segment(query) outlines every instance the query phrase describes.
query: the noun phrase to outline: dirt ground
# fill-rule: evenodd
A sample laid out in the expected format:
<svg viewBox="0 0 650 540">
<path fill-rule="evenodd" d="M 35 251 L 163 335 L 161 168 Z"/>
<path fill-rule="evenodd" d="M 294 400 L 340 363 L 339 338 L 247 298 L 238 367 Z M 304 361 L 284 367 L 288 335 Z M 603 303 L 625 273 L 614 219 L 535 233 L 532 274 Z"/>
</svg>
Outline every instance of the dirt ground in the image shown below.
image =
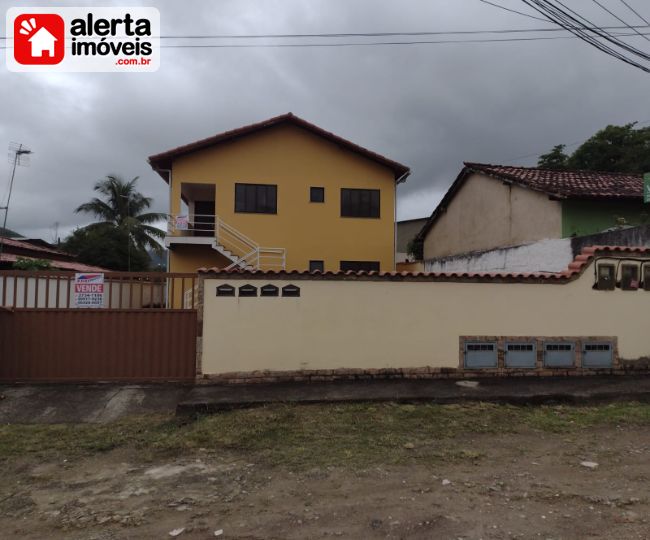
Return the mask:
<svg viewBox="0 0 650 540">
<path fill-rule="evenodd" d="M 650 539 L 650 426 L 606 425 L 557 434 L 525 428 L 511 434 L 465 433 L 446 439 L 443 447 L 464 449 L 452 459 L 413 460 L 398 464 L 357 466 L 322 466 L 300 469 L 268 463 L 231 450 L 219 451 L 197 448 L 171 458 L 153 457 L 140 449 L 123 447 L 70 459 L 26 455 L 4 460 L 0 499 L 0 537 L 34 539 L 127 539 L 170 538 L 173 530 L 180 539 L 234 538 L 247 539 L 347 538 L 482 539 L 538 538 L 549 539 Z M 403 444 L 400 450 L 417 456 L 425 442 Z M 594 470 L 580 464 L 586 460 L 599 463 Z"/>
</svg>

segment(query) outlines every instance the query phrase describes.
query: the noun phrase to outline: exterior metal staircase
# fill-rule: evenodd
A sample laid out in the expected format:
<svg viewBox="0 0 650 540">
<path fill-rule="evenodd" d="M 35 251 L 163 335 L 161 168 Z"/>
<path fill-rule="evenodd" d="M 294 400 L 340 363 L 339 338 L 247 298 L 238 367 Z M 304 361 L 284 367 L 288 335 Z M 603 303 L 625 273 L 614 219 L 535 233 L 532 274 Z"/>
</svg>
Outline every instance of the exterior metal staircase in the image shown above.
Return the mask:
<svg viewBox="0 0 650 540">
<path fill-rule="evenodd" d="M 195 214 L 191 216 L 169 216 L 168 232 L 175 241 L 184 238 L 202 238 L 215 250 L 232 262 L 225 270 L 240 269 L 252 270 L 269 269 L 282 270 L 286 269 L 286 248 L 263 247 L 237 229 L 223 221 L 219 216 Z"/>
</svg>

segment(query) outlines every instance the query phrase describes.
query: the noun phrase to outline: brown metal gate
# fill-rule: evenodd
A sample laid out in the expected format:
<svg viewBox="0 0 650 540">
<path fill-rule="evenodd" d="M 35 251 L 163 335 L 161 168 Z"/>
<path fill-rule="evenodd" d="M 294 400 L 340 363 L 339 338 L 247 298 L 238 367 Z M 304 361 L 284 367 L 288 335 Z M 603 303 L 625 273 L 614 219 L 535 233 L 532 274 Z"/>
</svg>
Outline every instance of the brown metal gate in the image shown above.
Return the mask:
<svg viewBox="0 0 650 540">
<path fill-rule="evenodd" d="M 19 273 L 12 287 L 7 271 L 0 274 L 0 297 L 22 297 L 17 306 L 0 307 L 0 382 L 127 381 L 192 381 L 196 371 L 197 312 L 194 308 L 194 276 L 165 274 L 106 274 L 106 279 L 114 280 L 112 287 L 129 287 L 119 293 L 119 303 L 130 305 L 126 300 L 135 298 L 134 307 L 128 308 L 108 306 L 102 309 L 75 309 L 67 307 L 69 294 L 39 295 L 38 288 L 49 287 L 69 287 L 73 276 L 56 273 L 33 275 Z M 166 307 L 160 307 L 161 302 L 153 302 L 156 296 L 163 298 L 171 296 Z M 176 294 L 172 293 L 175 279 L 182 279 L 182 285 L 177 287 Z M 145 302 L 148 293 L 151 307 L 142 307 Z M 156 286 L 164 288 L 160 293 L 153 292 Z M 43 300 L 54 305 L 42 307 Z M 36 281 L 30 286 L 29 279 Z"/>
</svg>

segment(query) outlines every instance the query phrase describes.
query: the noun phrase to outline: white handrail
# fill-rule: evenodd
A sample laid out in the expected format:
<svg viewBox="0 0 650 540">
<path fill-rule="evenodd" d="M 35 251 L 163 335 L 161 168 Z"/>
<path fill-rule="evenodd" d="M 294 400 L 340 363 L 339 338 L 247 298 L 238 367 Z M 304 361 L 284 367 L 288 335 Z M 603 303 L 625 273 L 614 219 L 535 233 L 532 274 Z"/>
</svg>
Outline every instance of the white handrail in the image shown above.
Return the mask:
<svg viewBox="0 0 650 540">
<path fill-rule="evenodd" d="M 233 262 L 226 269 L 250 267 L 256 269 L 263 267 L 278 267 L 286 270 L 286 249 L 277 247 L 263 247 L 242 232 L 225 222 L 218 215 L 198 214 L 183 215 L 183 226 L 179 227 L 177 218 L 182 216 L 168 215 L 168 233 L 172 235 L 176 232 L 192 234 L 193 233 L 212 233 L 208 236 L 214 235 L 217 244 L 232 254 L 231 258 Z M 197 218 L 211 218 L 207 220 L 195 219 Z"/>
</svg>

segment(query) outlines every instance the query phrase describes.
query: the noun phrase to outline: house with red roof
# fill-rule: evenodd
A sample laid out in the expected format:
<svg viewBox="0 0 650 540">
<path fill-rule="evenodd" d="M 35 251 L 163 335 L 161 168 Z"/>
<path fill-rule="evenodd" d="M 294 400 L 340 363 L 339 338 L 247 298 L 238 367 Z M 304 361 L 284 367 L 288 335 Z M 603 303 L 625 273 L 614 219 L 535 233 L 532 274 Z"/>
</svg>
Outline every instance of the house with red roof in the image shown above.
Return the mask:
<svg viewBox="0 0 650 540">
<path fill-rule="evenodd" d="M 149 163 L 169 186 L 170 220 L 165 244 L 169 249 L 169 270 L 173 272 L 194 272 L 200 267 L 322 271 L 357 270 L 393 271 L 395 267 L 395 220 L 396 186 L 405 181 L 410 172 L 408 167 L 313 124 L 291 113 L 288 113 L 221 133 L 149 157 Z"/>
<path fill-rule="evenodd" d="M 14 263 L 21 259 L 41 260 L 46 261 L 51 269 L 58 270 L 76 272 L 100 272 L 106 270 L 103 268 L 84 264 L 77 261 L 75 256 L 71 254 L 55 248 L 46 242 L 36 239 L 11 238 L 0 235 L 0 244 L 2 244 L 2 249 L 0 255 L 0 270 L 5 270 L 13 268 Z"/>
<path fill-rule="evenodd" d="M 623 226 L 646 223 L 650 209 L 643 200 L 643 178 L 641 174 L 618 173 L 571 170 L 553 170 L 530 167 L 516 167 L 466 162 L 462 170 L 427 221 L 417 237 L 423 244 L 423 258 L 427 260 L 527 244 L 544 240 L 581 237 Z"/>
</svg>

